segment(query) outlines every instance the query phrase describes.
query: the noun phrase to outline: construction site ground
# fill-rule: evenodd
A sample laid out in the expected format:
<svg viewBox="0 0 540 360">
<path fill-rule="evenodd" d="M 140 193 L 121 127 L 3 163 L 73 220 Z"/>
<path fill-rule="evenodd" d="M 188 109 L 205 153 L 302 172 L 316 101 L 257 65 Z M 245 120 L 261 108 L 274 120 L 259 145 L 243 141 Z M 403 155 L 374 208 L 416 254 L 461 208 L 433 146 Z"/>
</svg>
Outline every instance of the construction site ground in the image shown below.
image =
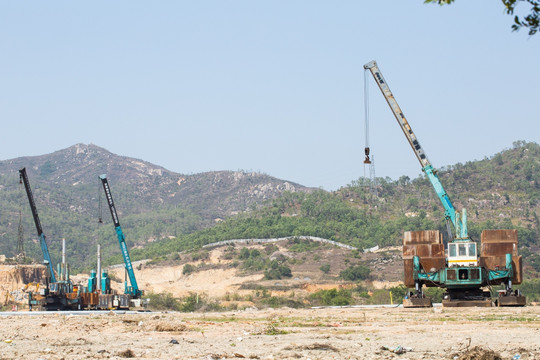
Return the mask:
<svg viewBox="0 0 540 360">
<path fill-rule="evenodd" d="M 540 359 L 540 307 L 529 306 L 522 308 L 455 308 L 405 309 L 401 307 L 385 308 L 365 308 L 273 309 L 212 313 L 87 313 L 52 313 L 33 315 L 2 313 L 0 332 L 0 353 L 2 359 L 106 359 L 136 358 L 151 359 L 414 359 Z"/>
</svg>

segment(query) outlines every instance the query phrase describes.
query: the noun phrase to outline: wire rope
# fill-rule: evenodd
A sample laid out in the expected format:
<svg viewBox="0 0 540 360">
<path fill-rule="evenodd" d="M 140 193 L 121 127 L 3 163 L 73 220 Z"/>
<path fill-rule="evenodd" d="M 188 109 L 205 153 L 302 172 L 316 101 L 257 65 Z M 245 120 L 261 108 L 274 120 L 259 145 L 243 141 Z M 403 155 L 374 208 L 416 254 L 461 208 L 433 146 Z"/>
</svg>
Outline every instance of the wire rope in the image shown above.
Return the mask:
<svg viewBox="0 0 540 360">
<path fill-rule="evenodd" d="M 369 86 L 368 71 L 366 68 L 364 71 L 364 119 L 365 117 L 364 125 L 365 125 L 364 129 L 365 133 L 365 147 L 369 149 Z"/>
</svg>

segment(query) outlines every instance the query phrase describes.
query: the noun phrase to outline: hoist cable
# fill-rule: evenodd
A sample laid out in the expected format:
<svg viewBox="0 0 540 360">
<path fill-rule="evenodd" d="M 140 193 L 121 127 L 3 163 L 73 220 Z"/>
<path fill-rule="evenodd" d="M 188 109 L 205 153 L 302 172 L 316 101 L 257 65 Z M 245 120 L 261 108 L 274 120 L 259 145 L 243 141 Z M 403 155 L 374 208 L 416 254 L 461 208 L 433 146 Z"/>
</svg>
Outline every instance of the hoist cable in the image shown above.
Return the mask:
<svg viewBox="0 0 540 360">
<path fill-rule="evenodd" d="M 369 149 L 369 86 L 368 71 L 366 68 L 364 71 L 364 104 L 365 120 L 364 125 L 365 123 L 365 147 Z"/>
</svg>

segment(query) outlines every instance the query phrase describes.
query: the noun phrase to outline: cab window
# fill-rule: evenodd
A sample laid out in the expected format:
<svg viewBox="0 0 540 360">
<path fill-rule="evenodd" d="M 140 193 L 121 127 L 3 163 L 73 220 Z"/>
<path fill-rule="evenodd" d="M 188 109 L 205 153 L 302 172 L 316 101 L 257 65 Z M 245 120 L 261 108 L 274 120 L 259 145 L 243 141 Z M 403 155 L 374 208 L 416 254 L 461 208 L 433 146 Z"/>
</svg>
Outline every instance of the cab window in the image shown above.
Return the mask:
<svg viewBox="0 0 540 360">
<path fill-rule="evenodd" d="M 464 244 L 459 244 L 458 250 L 459 252 L 459 256 L 464 256 L 468 255 L 466 253 L 466 245 Z"/>
<path fill-rule="evenodd" d="M 449 247 L 449 257 L 455 257 L 456 255 L 456 245 L 454 244 L 450 244 Z"/>
<path fill-rule="evenodd" d="M 469 245 L 469 256 L 474 257 L 476 256 L 476 244 L 472 243 L 470 244 Z"/>
</svg>

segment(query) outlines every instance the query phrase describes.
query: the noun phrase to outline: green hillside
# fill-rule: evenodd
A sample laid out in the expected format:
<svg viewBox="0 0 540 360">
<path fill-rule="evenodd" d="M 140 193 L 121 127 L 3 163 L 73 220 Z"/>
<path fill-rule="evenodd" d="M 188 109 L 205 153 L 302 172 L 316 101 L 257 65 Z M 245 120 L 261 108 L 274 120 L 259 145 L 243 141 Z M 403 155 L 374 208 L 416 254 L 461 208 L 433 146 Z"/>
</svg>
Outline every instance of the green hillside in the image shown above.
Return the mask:
<svg viewBox="0 0 540 360">
<path fill-rule="evenodd" d="M 127 238 L 128 248 L 141 247 L 161 239 L 186 234 L 212 226 L 223 219 L 259 206 L 265 201 L 279 196 L 285 191 L 312 191 L 306 187 L 259 173 L 239 171 L 218 171 L 189 175 L 179 174 L 141 160 L 115 155 L 95 145 L 78 144 L 69 148 L 45 155 L 0 161 L 0 253 L 10 257 L 16 254 L 20 211 L 22 216 L 24 247 L 29 257 L 41 262 L 42 256 L 24 187 L 19 182 L 18 170 L 26 166 L 42 226 L 48 242 L 53 262 L 58 262 L 60 258 L 62 237 L 67 240 L 67 252 L 69 261 L 75 270 L 87 269 L 95 266 L 97 243 L 101 244 L 104 259 L 120 253 L 110 214 L 104 198 L 98 175 L 107 174 L 121 223 Z M 103 224 L 98 223 L 100 198 Z"/>
<path fill-rule="evenodd" d="M 310 193 L 284 193 L 282 197 L 269 201 L 264 208 L 253 212 L 239 215 L 208 229 L 151 244 L 146 248 L 133 250 L 134 258 L 165 258 L 173 252 L 197 247 L 217 241 L 231 239 L 268 238 L 307 235 L 321 237 L 342 242 L 362 249 L 374 246 L 400 245 L 403 232 L 410 230 L 439 229 L 446 237 L 446 225 L 443 219 L 443 208 L 427 180 L 423 178 L 412 179 L 402 176 L 399 180 L 378 179 L 377 196 L 373 195 L 364 179 L 360 179 L 334 192 L 317 191 Z M 439 175 L 456 208 L 467 208 L 469 216 L 469 232 L 473 238 L 479 240 L 482 229 L 513 228 L 518 229 L 520 245 L 523 253 L 531 263 L 540 262 L 540 258 L 534 254 L 539 244 L 540 226 L 540 146 L 535 143 L 516 142 L 513 148 L 501 152 L 488 159 L 458 164 L 440 171 Z"/>
<path fill-rule="evenodd" d="M 440 229 L 446 235 L 446 226 L 443 220 L 443 208 L 427 180 L 422 177 L 413 179 L 403 176 L 397 180 L 378 178 L 377 195 L 372 193 L 365 179 L 359 179 L 333 192 L 310 189 L 262 174 L 239 172 L 215 172 L 192 175 L 181 175 L 139 160 L 117 156 L 95 146 L 81 144 L 55 153 L 38 157 L 16 159 L 0 162 L 0 252 L 10 256 L 15 254 L 18 233 L 19 211 L 23 212 L 25 247 L 29 255 L 39 261 L 41 255 L 25 194 L 18 182 L 18 169 L 27 166 L 42 224 L 48 239 L 53 259 L 59 259 L 61 239 L 68 239 L 68 258 L 76 271 L 94 267 L 96 243 L 102 244 L 104 261 L 109 264 L 122 262 L 107 207 L 102 208 L 104 224 L 98 224 L 100 188 L 96 175 L 107 173 L 133 260 L 148 258 L 160 261 L 172 256 L 175 252 L 222 240 L 250 238 L 268 238 L 307 235 L 339 241 L 362 249 L 374 246 L 400 245 L 404 230 Z M 470 234 L 478 240 L 482 229 L 515 228 L 519 230 L 519 240 L 529 263 L 540 271 L 539 243 L 540 225 L 540 147 L 537 143 L 516 142 L 513 147 L 486 159 L 459 164 L 440 170 L 439 175 L 456 208 L 468 208 Z"/>
</svg>

